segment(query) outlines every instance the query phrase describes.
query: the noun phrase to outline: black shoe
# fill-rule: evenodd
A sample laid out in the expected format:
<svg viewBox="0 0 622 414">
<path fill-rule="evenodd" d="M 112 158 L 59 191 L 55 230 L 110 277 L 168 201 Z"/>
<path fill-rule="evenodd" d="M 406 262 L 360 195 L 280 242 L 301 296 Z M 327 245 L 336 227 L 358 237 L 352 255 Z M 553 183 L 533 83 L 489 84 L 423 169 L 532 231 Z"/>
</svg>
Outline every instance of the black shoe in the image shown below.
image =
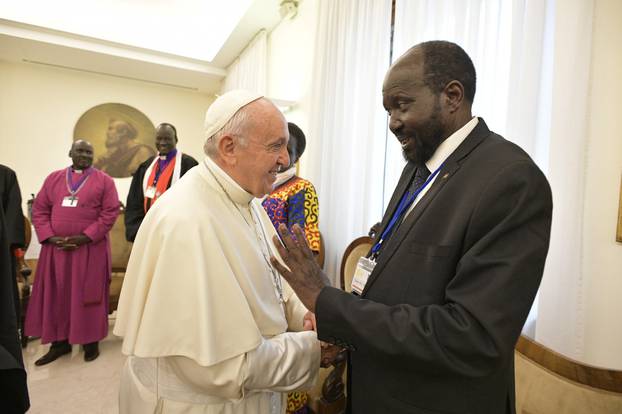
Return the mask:
<svg viewBox="0 0 622 414">
<path fill-rule="evenodd" d="M 53 342 L 48 352 L 43 356 L 34 362 L 36 366 L 40 366 L 45 365 L 52 362 L 60 357 L 64 355 L 72 352 L 72 348 L 70 344 L 66 341 L 60 341 L 56 342 Z"/>
<path fill-rule="evenodd" d="M 99 353 L 98 342 L 94 342 L 92 343 L 84 344 L 83 347 L 85 352 L 84 356 L 84 360 L 87 362 L 95 360 L 99 355 Z"/>
</svg>

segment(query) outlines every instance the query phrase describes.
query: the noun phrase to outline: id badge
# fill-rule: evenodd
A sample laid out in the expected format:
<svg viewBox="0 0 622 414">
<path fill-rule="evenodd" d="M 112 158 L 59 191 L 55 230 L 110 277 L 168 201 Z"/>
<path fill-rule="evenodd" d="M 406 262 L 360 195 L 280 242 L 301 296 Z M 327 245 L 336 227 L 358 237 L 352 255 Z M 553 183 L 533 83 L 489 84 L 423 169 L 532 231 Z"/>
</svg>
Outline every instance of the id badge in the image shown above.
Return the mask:
<svg viewBox="0 0 622 414">
<path fill-rule="evenodd" d="M 144 195 L 148 198 L 154 198 L 154 197 L 156 194 L 156 188 L 153 186 L 149 186 L 146 190 Z"/>
<path fill-rule="evenodd" d="M 76 197 L 67 196 L 63 198 L 62 205 L 64 207 L 77 207 L 78 203 L 78 198 Z"/>
<path fill-rule="evenodd" d="M 351 291 L 357 294 L 357 295 L 361 295 L 364 289 L 370 274 L 371 274 L 377 262 L 365 257 L 361 257 L 358 262 L 353 278 L 351 286 Z"/>
</svg>

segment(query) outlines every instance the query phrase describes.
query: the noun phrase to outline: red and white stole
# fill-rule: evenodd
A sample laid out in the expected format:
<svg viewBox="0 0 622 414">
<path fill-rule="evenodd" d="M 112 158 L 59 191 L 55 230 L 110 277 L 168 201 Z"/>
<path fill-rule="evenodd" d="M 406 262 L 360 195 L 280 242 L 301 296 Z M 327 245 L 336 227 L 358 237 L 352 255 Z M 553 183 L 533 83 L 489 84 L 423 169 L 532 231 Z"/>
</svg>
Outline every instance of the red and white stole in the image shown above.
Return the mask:
<svg viewBox="0 0 622 414">
<path fill-rule="evenodd" d="M 155 193 L 153 197 L 154 198 L 144 197 L 144 209 L 145 214 L 155 202 L 157 198 L 161 196 L 168 188 L 169 181 L 171 186 L 177 182 L 181 175 L 181 157 L 182 153 L 178 150 L 174 157 L 160 174 L 157 182 L 155 186 Z M 145 172 L 143 180 L 143 194 L 145 194 L 149 186 L 153 184 L 156 174 L 158 162 L 160 157 L 156 156 Z"/>
</svg>

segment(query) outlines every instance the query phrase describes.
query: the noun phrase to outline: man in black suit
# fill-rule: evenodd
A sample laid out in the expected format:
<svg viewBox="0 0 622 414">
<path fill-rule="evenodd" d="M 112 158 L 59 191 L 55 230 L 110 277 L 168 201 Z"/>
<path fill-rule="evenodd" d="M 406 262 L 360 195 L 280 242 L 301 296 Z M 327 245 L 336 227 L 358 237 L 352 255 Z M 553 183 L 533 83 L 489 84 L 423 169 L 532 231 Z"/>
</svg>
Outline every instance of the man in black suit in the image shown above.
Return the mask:
<svg viewBox="0 0 622 414">
<path fill-rule="evenodd" d="M 392 197 L 369 257 L 361 261 L 352 287 L 361 294 L 350 294 L 329 286 L 327 278 L 312 259 L 309 249 L 295 241 L 304 239 L 299 229 L 294 229 L 295 240 L 285 229 L 279 228 L 285 247 L 277 246 L 291 271 L 272 261 L 308 308 L 316 314 L 319 339 L 341 346 L 349 351 L 348 411 L 354 413 L 515 413 L 513 350 L 539 286 L 549 243 L 552 206 L 551 192 L 546 178 L 525 152 L 488 129 L 483 119 L 471 117 L 471 108 L 475 92 L 475 71 L 469 56 L 454 43 L 435 41 L 420 44 L 407 51 L 388 71 L 383 86 L 383 103 L 390 116 L 390 129 L 398 139 L 408 162 Z"/>
<path fill-rule="evenodd" d="M 18 301 L 15 270 L 16 266 L 15 257 L 13 253 L 16 247 L 24 247 L 24 224 L 21 206 L 21 196 L 15 173 L 11 168 L 0 165 L 0 408 L 2 413 L 12 414 L 23 413 L 27 411 L 30 405 L 26 377 L 17 329 L 18 325 L 16 313 L 19 309 L 19 304 L 15 305 L 15 301 Z"/>
</svg>

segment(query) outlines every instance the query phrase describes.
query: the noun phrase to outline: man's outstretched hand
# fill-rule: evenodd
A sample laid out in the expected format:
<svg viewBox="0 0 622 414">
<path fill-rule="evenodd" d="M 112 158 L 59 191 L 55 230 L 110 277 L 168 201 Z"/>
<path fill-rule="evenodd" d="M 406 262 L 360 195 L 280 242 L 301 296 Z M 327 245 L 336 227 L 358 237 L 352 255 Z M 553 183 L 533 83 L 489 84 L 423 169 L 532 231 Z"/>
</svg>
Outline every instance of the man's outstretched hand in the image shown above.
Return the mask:
<svg viewBox="0 0 622 414">
<path fill-rule="evenodd" d="M 297 223 L 292 228 L 294 239 L 284 224 L 280 224 L 277 230 L 281 236 L 282 244 L 276 235 L 273 241 L 279 253 L 289 270 L 278 262 L 277 258 L 271 257 L 271 263 L 287 281 L 308 310 L 315 313 L 315 306 L 317 298 L 321 290 L 326 286 L 330 286 L 329 280 L 317 263 L 310 248 L 308 247 L 304 233 Z"/>
</svg>

